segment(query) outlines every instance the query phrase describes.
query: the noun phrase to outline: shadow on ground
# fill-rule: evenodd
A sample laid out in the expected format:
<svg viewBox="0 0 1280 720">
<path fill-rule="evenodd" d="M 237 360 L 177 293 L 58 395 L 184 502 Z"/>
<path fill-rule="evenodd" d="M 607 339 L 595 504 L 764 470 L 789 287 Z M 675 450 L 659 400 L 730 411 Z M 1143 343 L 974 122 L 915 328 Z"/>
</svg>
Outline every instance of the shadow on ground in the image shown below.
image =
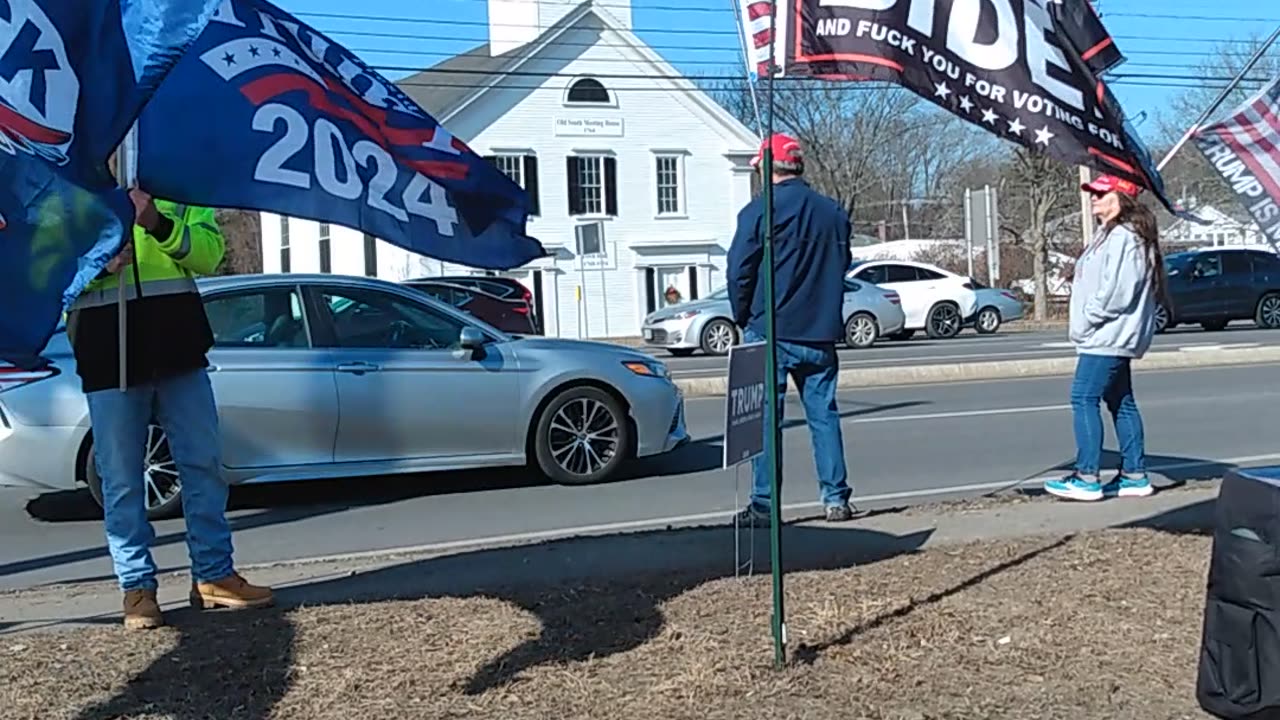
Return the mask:
<svg viewBox="0 0 1280 720">
<path fill-rule="evenodd" d="M 353 509 L 392 504 L 417 498 L 544 486 L 550 482 L 526 468 L 471 471 L 234 486 L 229 507 L 233 532 L 287 524 L 313 518 L 340 514 Z M 696 440 L 671 453 L 630 463 L 615 482 L 626 482 L 644 478 L 674 476 L 721 469 L 723 435 L 719 434 Z M 85 490 L 50 492 L 31 499 L 26 508 L 30 517 L 43 522 L 101 522 L 102 512 Z M 0 565 L 0 577 L 108 557 L 104 539 L 102 544 Z M 859 417 L 929 404 L 920 400 L 878 405 L 858 403 L 840 413 L 843 418 Z M 179 521 L 161 521 L 153 547 L 185 543 L 185 533 Z M 784 422 L 784 431 L 804 431 L 804 418 L 792 417 Z M 77 581 L 109 579 L 104 577 L 76 577 Z M 165 572 L 186 568 L 164 568 Z"/>
<path fill-rule="evenodd" d="M 290 607 L 358 604 L 429 598 L 493 598 L 520 607 L 540 620 L 541 634 L 489 660 L 455 690 L 474 696 L 517 682 L 523 672 L 539 666 L 602 658 L 636 649 L 657 637 L 664 627 L 663 603 L 710 582 L 734 578 L 738 560 L 754 559 L 757 574 L 768 571 L 768 542 L 766 530 L 738 529 L 741 557 L 735 558 L 735 530 L 725 527 L 588 537 L 424 559 L 278 589 L 283 609 L 212 617 L 186 612 L 169 615 L 181 634 L 176 647 L 154 662 L 118 695 L 80 713 L 77 720 L 94 720 L 147 713 L 187 720 L 206 717 L 191 708 L 228 708 L 228 688 L 252 688 L 256 691 L 240 700 L 233 714 L 238 718 L 267 718 L 289 690 L 295 630 L 285 610 Z M 788 572 L 845 569 L 919 551 L 932 535 L 932 529 L 900 535 L 848 526 L 790 525 L 783 532 Z M 989 567 L 954 585 L 895 608 L 824 641 L 795 647 L 793 662 L 809 665 L 834 648 L 856 642 L 859 636 L 972 589 L 1039 556 L 1069 545 L 1075 537 L 1048 538 L 1035 549 L 1013 558 L 993 558 Z M 1126 523 L 1126 528 L 1151 528 L 1171 532 L 1202 532 L 1211 518 L 1211 501 Z"/>
<path fill-rule="evenodd" d="M 167 614 L 171 624 L 181 628 L 177 645 L 151 665 L 116 696 L 80 712 L 77 720 L 92 720 L 150 714 L 184 720 L 197 720 L 190 708 L 226 708 L 228 688 L 270 688 L 269 693 L 243 698 L 237 718 L 265 718 L 288 690 L 294 629 L 284 610 L 290 607 L 450 597 L 499 599 L 535 615 L 542 625 L 541 635 L 484 664 L 458 691 L 474 696 L 514 681 L 523 671 L 545 664 L 596 659 L 635 649 L 657 636 L 664 626 L 662 604 L 705 583 L 735 577 L 735 530 L 723 527 L 560 540 L 537 545 L 479 551 L 417 561 L 277 590 L 282 609 L 251 613 L 199 615 L 190 610 Z M 933 533 L 929 530 L 902 536 L 855 528 L 789 526 L 784 529 L 788 572 L 847 568 L 917 551 Z M 754 556 L 755 573 L 768 572 L 768 532 L 738 529 L 743 561 Z"/>
<path fill-rule="evenodd" d="M 75 720 L 115 720 L 119 718 L 152 717 L 174 720 L 266 720 L 287 692 L 296 669 L 293 661 L 294 627 L 281 612 L 273 611 L 226 613 L 201 616 L 193 611 L 167 613 L 170 623 L 179 627 L 176 645 L 135 677 L 117 694 L 78 711 Z"/>
<path fill-rule="evenodd" d="M 1146 458 L 1149 472 L 1158 490 L 1175 489 L 1193 483 L 1220 479 L 1229 471 L 1240 467 L 1233 464 L 1182 456 L 1150 454 Z M 1102 475 L 1104 481 L 1109 480 L 1113 474 L 1120 472 L 1121 458 L 1118 452 L 1105 450 L 1103 454 Z M 1026 480 L 1045 477 L 1064 476 L 1074 469 L 1073 457 L 1030 476 Z M 1012 490 L 1028 496 L 1042 496 L 1046 494 L 1041 486 L 1027 485 L 1019 487 L 1016 482 L 1005 488 L 988 493 L 993 495 Z"/>
</svg>

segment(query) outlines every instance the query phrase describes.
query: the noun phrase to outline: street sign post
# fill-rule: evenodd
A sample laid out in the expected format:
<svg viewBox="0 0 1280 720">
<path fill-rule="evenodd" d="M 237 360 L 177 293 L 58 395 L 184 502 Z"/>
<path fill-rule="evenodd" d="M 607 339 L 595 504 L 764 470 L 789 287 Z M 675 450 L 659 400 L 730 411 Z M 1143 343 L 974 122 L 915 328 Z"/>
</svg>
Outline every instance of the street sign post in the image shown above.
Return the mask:
<svg viewBox="0 0 1280 720">
<path fill-rule="evenodd" d="M 975 246 L 985 248 L 987 263 L 987 285 L 996 286 L 1000 276 L 999 253 L 999 230 L 997 194 L 994 188 L 986 186 L 978 190 L 965 189 L 965 233 L 970 275 L 973 276 L 973 250 Z"/>
</svg>

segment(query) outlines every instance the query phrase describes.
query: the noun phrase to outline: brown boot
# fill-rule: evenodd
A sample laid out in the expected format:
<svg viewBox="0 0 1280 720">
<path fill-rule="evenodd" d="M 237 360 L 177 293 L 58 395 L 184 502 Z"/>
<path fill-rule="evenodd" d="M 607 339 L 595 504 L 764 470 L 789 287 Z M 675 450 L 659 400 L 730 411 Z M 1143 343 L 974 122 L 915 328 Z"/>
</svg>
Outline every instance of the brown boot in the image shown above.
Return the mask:
<svg viewBox="0 0 1280 720">
<path fill-rule="evenodd" d="M 205 582 L 193 583 L 190 595 L 191 605 L 198 610 L 208 610 L 218 608 L 242 609 L 268 607 L 274 603 L 273 592 L 268 588 L 251 585 L 238 574 L 233 574 L 229 577 L 213 582 Z"/>
<path fill-rule="evenodd" d="M 140 589 L 126 591 L 123 604 L 125 628 L 130 630 L 141 629 L 154 629 L 164 625 L 164 620 L 157 599 L 156 590 Z"/>
</svg>

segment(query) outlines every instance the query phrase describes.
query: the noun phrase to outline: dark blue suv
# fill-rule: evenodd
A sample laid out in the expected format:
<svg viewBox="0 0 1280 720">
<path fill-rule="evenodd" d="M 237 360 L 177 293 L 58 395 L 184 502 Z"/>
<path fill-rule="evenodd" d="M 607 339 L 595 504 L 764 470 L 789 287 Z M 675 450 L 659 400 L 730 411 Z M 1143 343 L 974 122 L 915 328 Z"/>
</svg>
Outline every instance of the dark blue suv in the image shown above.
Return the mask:
<svg viewBox="0 0 1280 720">
<path fill-rule="evenodd" d="M 1160 307 L 1157 312 L 1158 331 L 1163 331 L 1181 324 L 1199 324 L 1206 330 L 1222 330 L 1230 322 L 1238 320 L 1253 320 L 1259 328 L 1280 329 L 1280 256 L 1268 249 L 1236 248 L 1215 248 L 1174 253 L 1165 257 L 1165 265 L 1169 278 L 1170 307 Z"/>
</svg>

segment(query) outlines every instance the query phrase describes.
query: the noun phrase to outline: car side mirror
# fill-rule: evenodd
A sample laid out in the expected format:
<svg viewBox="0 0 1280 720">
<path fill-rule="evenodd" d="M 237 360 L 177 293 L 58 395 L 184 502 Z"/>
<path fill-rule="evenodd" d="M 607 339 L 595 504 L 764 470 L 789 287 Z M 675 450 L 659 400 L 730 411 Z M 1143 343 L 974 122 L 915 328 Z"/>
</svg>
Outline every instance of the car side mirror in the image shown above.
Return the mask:
<svg viewBox="0 0 1280 720">
<path fill-rule="evenodd" d="M 460 333 L 459 339 L 460 347 L 467 350 L 477 350 L 482 348 L 485 341 L 485 337 L 481 331 L 473 327 L 464 327 Z"/>
</svg>

